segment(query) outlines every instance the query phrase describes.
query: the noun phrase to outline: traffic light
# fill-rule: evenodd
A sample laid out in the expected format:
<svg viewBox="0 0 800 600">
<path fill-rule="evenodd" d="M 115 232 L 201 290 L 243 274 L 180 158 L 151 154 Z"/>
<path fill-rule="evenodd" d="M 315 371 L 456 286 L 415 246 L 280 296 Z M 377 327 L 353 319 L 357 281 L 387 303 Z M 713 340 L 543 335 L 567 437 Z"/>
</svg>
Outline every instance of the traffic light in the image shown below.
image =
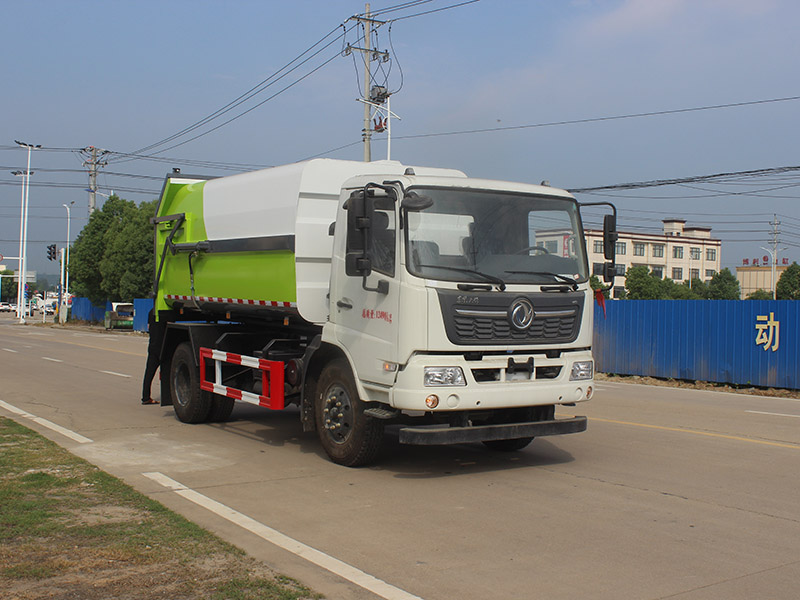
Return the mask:
<svg viewBox="0 0 800 600">
<path fill-rule="evenodd" d="M 57 251 L 56 244 L 52 244 L 47 246 L 47 258 L 52 261 L 57 259 Z"/>
</svg>

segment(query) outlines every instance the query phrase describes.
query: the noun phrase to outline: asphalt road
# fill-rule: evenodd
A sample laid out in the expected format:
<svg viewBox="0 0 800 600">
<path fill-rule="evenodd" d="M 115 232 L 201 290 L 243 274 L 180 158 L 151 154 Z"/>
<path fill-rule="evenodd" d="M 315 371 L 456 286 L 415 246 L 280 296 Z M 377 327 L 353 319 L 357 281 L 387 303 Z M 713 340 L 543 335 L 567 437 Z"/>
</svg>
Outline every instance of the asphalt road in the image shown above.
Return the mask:
<svg viewBox="0 0 800 600">
<path fill-rule="evenodd" d="M 600 382 L 594 400 L 571 410 L 591 417 L 587 433 L 537 440 L 521 453 L 493 454 L 478 444 L 422 449 L 398 445 L 396 433 L 388 431 L 383 461 L 373 468 L 349 469 L 329 463 L 313 434 L 302 434 L 296 409 L 276 413 L 248 406 L 236 407 L 230 423 L 187 426 L 177 421 L 169 407 L 139 405 L 140 378 L 145 362 L 146 336 L 18 325 L 6 314 L 0 315 L 0 414 L 15 418 L 272 565 L 333 599 L 484 599 L 488 598 L 605 599 L 796 599 L 800 594 L 800 400 Z"/>
</svg>

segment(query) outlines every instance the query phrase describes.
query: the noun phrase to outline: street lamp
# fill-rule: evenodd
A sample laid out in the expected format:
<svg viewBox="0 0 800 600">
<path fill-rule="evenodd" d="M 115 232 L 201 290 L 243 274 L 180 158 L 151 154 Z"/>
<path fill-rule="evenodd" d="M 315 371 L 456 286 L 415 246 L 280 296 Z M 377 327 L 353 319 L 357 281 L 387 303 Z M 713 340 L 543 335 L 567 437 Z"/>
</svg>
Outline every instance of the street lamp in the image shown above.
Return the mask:
<svg viewBox="0 0 800 600">
<path fill-rule="evenodd" d="M 21 298 L 24 287 L 22 283 L 27 277 L 27 234 L 30 176 L 32 174 L 30 170 L 31 152 L 34 149 L 40 149 L 42 145 L 36 145 L 14 140 L 19 146 L 28 150 L 27 155 L 27 168 L 25 172 L 25 186 L 23 208 L 21 246 L 20 285 L 18 289 Z M 18 313 L 20 323 L 25 324 L 25 313 L 27 309 L 27 305 L 23 299 L 23 310 Z"/>
</svg>

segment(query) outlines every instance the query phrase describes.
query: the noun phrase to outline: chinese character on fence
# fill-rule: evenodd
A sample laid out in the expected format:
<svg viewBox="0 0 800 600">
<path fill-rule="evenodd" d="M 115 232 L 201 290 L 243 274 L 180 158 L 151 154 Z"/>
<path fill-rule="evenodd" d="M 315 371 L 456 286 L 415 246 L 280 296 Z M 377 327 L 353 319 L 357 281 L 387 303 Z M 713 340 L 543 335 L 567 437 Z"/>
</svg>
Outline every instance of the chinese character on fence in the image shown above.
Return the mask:
<svg viewBox="0 0 800 600">
<path fill-rule="evenodd" d="M 763 345 L 765 351 L 770 350 L 770 345 L 773 352 L 777 350 L 779 345 L 779 321 L 774 320 L 774 313 L 770 312 L 769 316 L 765 315 L 757 315 L 755 328 L 757 332 L 755 341 L 756 345 Z"/>
</svg>

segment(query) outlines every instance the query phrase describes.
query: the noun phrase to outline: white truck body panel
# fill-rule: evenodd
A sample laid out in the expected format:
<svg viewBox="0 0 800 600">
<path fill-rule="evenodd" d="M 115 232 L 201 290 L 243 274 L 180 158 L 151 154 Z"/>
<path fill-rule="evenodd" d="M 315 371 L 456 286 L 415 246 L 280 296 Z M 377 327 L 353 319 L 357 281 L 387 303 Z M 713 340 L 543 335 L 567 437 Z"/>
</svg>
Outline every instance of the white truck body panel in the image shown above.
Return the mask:
<svg viewBox="0 0 800 600">
<path fill-rule="evenodd" d="M 345 181 L 359 175 L 384 175 L 389 178 L 400 178 L 407 167 L 396 161 L 377 161 L 369 163 L 328 159 L 315 159 L 307 161 L 208 181 L 205 185 L 203 199 L 203 214 L 208 240 L 294 236 L 298 312 L 309 322 L 321 324 L 327 320 L 328 312 L 327 296 L 330 280 L 330 267 L 334 240 L 328 233 L 330 224 L 335 221 L 341 190 Z M 411 167 L 420 175 L 437 175 L 441 177 L 466 177 L 464 173 L 456 170 L 421 167 Z"/>
</svg>

